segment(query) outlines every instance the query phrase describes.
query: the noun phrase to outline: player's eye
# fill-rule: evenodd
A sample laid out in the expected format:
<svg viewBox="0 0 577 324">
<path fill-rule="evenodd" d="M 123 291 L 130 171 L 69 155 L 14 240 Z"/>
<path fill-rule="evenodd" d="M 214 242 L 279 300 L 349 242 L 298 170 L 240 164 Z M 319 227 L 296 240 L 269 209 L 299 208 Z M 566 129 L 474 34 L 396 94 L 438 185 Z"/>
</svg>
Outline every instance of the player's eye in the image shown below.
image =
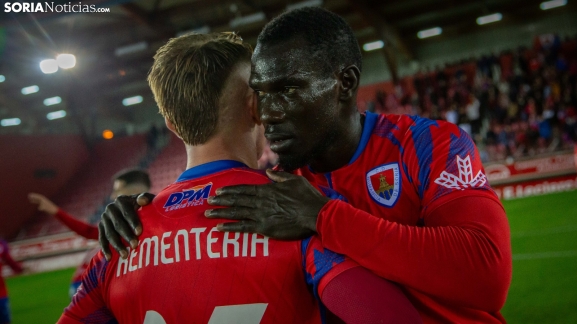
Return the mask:
<svg viewBox="0 0 577 324">
<path fill-rule="evenodd" d="M 284 89 L 284 93 L 290 95 L 295 93 L 297 89 L 297 87 L 285 87 Z"/>
</svg>

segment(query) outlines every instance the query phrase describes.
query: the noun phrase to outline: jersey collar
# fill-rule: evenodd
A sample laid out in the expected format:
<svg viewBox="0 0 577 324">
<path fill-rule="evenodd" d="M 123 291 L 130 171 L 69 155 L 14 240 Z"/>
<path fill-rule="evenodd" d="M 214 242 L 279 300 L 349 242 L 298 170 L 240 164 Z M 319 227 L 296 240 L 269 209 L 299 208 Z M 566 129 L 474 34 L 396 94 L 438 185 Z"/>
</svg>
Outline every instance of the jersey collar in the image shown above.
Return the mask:
<svg viewBox="0 0 577 324">
<path fill-rule="evenodd" d="M 353 156 L 349 162 L 349 165 L 355 162 L 364 150 L 368 142 L 376 124 L 378 118 L 378 114 L 375 114 L 367 111 L 365 114 L 365 119 L 364 123 L 363 130 L 360 142 Z"/>
<path fill-rule="evenodd" d="M 374 113 L 368 112 L 368 110 L 365 114 L 365 118 L 364 123 L 363 130 L 359 144 L 353 156 L 347 165 L 350 165 L 356 161 L 362 153 L 366 147 L 369 141 L 370 137 L 373 132 L 375 126 L 379 115 Z M 306 166 L 311 173 L 316 174 L 316 172 L 308 165 Z"/>
<path fill-rule="evenodd" d="M 230 160 L 218 160 L 216 161 L 210 162 L 193 167 L 184 171 L 179 177 L 176 182 L 180 182 L 202 177 L 225 170 L 234 168 L 243 167 L 248 167 L 243 163 L 238 161 Z"/>
</svg>

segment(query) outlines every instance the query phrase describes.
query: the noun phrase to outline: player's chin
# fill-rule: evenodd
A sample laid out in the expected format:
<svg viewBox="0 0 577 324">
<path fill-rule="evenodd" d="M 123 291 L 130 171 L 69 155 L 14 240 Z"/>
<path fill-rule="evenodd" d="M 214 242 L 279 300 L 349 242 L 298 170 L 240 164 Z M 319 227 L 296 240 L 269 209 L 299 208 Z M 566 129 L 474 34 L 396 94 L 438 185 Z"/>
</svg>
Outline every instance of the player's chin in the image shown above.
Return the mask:
<svg viewBox="0 0 577 324">
<path fill-rule="evenodd" d="M 279 153 L 278 156 L 279 157 L 278 162 L 279 167 L 283 170 L 289 172 L 296 170 L 305 166 L 310 162 L 306 155 L 295 154 L 287 153 Z"/>
</svg>

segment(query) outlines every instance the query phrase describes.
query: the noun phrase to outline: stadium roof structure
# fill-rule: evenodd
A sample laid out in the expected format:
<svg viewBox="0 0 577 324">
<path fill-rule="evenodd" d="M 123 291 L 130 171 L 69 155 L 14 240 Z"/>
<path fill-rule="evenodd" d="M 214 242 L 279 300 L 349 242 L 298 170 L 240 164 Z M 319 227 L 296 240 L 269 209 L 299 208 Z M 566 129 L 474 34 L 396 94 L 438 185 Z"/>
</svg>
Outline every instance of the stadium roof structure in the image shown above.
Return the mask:
<svg viewBox="0 0 577 324">
<path fill-rule="evenodd" d="M 539 18 L 545 12 L 538 8 L 542 0 L 349 0 L 251 0 L 83 0 L 80 4 L 111 9 L 108 13 L 22 12 L 0 12 L 0 77 L 5 82 L 0 82 L 0 119 L 18 117 L 31 133 L 48 125 L 46 113 L 65 108 L 68 112 L 67 123 L 73 123 L 76 130 L 92 133 L 90 124 L 99 118 L 107 118 L 123 122 L 134 122 L 140 117 L 134 107 L 123 107 L 123 99 L 138 95 L 144 97 L 135 101 L 154 108 L 154 102 L 145 80 L 155 51 L 170 38 L 188 31 L 235 31 L 253 45 L 258 34 L 267 21 L 288 9 L 306 5 L 320 5 L 344 17 L 353 28 L 361 45 L 383 39 L 385 46 L 374 53 L 383 53 L 393 77 L 397 75 L 397 61 L 419 59 L 413 54 L 419 45 L 432 40 L 417 38 L 418 31 L 442 25 L 442 37 L 448 38 L 465 35 L 479 28 L 476 22 L 477 17 L 497 12 L 503 15 L 502 25 Z M 78 60 L 75 68 L 45 75 L 40 71 L 39 62 L 44 59 L 54 58 L 57 53 L 73 53 Z M 39 92 L 23 96 L 22 88 L 37 84 Z M 53 0 L 51 5 L 79 4 L 68 0 Z M 573 0 L 564 10 L 577 10 Z M 59 102 L 49 107 L 44 100 L 60 96 L 47 103 Z M 0 134 L 9 132 L 0 128 Z"/>
</svg>

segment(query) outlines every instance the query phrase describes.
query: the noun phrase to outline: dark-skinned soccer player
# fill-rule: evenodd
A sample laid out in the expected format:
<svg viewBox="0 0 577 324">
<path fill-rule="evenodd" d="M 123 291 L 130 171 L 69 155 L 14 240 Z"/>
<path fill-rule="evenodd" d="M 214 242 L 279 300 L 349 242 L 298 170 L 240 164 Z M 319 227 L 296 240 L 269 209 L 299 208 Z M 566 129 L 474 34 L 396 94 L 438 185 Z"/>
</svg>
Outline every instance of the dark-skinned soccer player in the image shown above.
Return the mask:
<svg viewBox="0 0 577 324">
<path fill-rule="evenodd" d="M 250 85 L 257 92 L 259 113 L 273 151 L 279 154 L 279 169 L 297 174 L 268 171 L 269 177 L 277 183 L 260 186 L 238 186 L 219 189 L 210 204 L 230 208 L 216 208 L 206 213 L 207 217 L 234 220 L 220 225 L 219 230 L 261 233 L 274 238 L 297 239 L 317 233 L 325 247 L 346 255 L 373 272 L 400 285 L 426 322 L 481 323 L 505 323 L 500 313 L 511 281 L 512 265 L 509 226 L 502 205 L 488 184 L 476 147 L 470 137 L 455 125 L 412 116 L 357 114 L 356 97 L 362 66 L 358 42 L 345 22 L 338 16 L 319 8 L 306 8 L 285 13 L 267 24 L 259 36 L 253 57 Z M 123 249 L 117 231 L 130 242 L 142 230 L 130 209 L 136 204 L 135 199 L 121 199 L 102 216 L 108 237 L 115 248 Z M 317 193 L 309 183 L 336 190 L 349 201 L 331 200 Z M 111 219 L 122 224 L 114 229 Z"/>
<path fill-rule="evenodd" d="M 215 228 L 219 220 L 205 218 L 204 211 L 212 207 L 205 202 L 219 187 L 236 184 L 263 184 L 272 182 L 260 171 L 254 170 L 265 142 L 255 105 L 256 97 L 249 85 L 251 48 L 233 33 L 189 34 L 172 39 L 158 50 L 148 80 L 156 101 L 168 127 L 184 142 L 187 154 L 186 171 L 172 184 L 162 190 L 151 205 L 143 207 L 140 213 L 144 227 L 139 246 L 130 251 L 128 259 L 124 260 L 116 253 L 109 261 L 100 253 L 94 257 L 70 306 L 66 308 L 59 323 L 268 323 L 324 323 L 328 319 L 341 321 L 324 312 L 325 307 L 343 320 L 350 323 L 421 323 L 419 315 L 397 286 L 365 269 L 349 259 L 323 248 L 318 238 L 314 237 L 299 241 L 278 241 L 254 234 L 220 232 Z"/>
</svg>

